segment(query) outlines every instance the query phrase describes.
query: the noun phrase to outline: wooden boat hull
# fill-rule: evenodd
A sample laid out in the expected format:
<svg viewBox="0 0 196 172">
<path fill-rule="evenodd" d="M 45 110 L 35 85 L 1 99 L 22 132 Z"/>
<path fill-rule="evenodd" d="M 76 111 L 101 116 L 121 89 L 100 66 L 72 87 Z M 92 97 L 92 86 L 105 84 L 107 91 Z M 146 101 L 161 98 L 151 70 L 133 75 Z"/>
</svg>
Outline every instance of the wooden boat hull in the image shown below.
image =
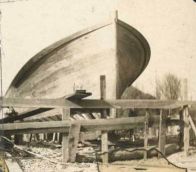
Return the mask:
<svg viewBox="0 0 196 172">
<path fill-rule="evenodd" d="M 92 93 L 92 98 L 100 98 L 100 75 L 106 75 L 106 98 L 120 98 L 124 90 L 135 81 L 135 80 L 146 67 L 150 58 L 150 48 L 144 37 L 136 30 L 120 20 L 116 20 L 115 22 L 107 22 L 79 32 L 52 45 L 43 50 L 28 61 L 18 73 L 11 84 L 6 94 L 6 97 L 40 98 L 59 98 L 72 93 L 74 89 L 84 89 Z"/>
</svg>

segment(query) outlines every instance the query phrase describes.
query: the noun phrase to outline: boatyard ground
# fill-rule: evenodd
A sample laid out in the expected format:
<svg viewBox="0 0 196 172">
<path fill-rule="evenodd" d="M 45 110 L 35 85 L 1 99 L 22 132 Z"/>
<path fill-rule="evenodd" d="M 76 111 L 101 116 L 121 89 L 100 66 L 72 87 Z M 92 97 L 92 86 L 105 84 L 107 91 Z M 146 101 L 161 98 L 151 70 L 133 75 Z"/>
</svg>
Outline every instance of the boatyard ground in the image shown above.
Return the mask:
<svg viewBox="0 0 196 172">
<path fill-rule="evenodd" d="M 158 159 L 157 157 L 150 158 L 146 160 L 140 159 L 141 160 L 121 161 L 117 161 L 104 166 L 99 163 L 95 162 L 91 163 L 66 163 L 66 165 L 61 164 L 62 156 L 61 149 L 57 147 L 47 147 L 49 148 L 38 146 L 32 146 L 28 147 L 24 146 L 20 146 L 20 148 L 36 154 L 38 156 L 26 156 L 21 154 L 14 157 L 14 160 L 11 155 L 7 154 L 6 162 L 10 169 L 14 168 L 19 170 L 15 172 L 25 171 L 23 172 L 34 172 L 32 171 L 41 172 L 45 171 L 50 172 L 61 172 L 65 171 L 72 172 L 86 172 L 111 171 L 115 172 L 116 171 L 129 172 L 147 169 L 149 169 L 153 172 L 159 170 L 159 171 L 170 172 L 172 169 L 172 172 L 177 172 L 181 169 L 175 168 L 171 169 L 172 165 L 168 165 L 168 162 L 162 158 Z M 196 164 L 193 162 L 196 162 L 196 147 L 191 147 L 189 151 L 189 156 L 187 157 L 184 156 L 184 152 L 180 152 L 170 155 L 168 158 L 171 162 L 180 167 L 188 168 L 188 172 L 192 172 L 196 170 Z M 93 148 L 91 147 L 79 148 L 79 154 L 93 154 Z M 16 163 L 20 165 L 17 167 Z"/>
</svg>

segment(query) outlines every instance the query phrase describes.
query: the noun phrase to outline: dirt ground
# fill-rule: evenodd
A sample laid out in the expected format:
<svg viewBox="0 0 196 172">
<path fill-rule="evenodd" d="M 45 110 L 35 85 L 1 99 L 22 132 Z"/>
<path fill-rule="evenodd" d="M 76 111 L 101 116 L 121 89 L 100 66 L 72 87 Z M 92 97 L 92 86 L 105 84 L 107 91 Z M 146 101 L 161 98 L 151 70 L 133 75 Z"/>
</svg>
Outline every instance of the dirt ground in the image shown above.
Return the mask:
<svg viewBox="0 0 196 172">
<path fill-rule="evenodd" d="M 62 156 L 60 148 L 50 149 L 52 148 L 34 147 L 30 147 L 29 150 L 41 156 L 39 157 L 17 157 L 17 161 L 24 172 L 62 172 L 109 172 L 107 171 L 118 172 L 116 171 L 125 172 L 146 171 L 153 172 L 157 171 L 162 172 L 160 171 L 169 172 L 177 172 L 186 171 L 183 169 L 179 169 L 173 166 L 168 164 L 168 162 L 164 159 L 151 158 L 145 161 L 144 160 L 120 161 L 115 162 L 108 165 L 97 164 L 97 162 L 91 163 L 68 163 L 64 166 L 61 162 Z M 173 163 L 181 167 L 188 168 L 188 172 L 192 172 L 196 171 L 196 148 L 191 148 L 189 153 L 191 154 L 187 157 L 185 157 L 183 152 L 179 152 L 169 156 L 168 159 Z M 86 151 L 94 153 L 90 147 L 83 150 L 81 149 L 82 153 Z M 8 157 L 8 159 L 10 158 L 12 157 Z M 16 172 L 18 171 L 13 171 Z"/>
<path fill-rule="evenodd" d="M 188 169 L 188 172 L 195 172 L 196 170 L 196 147 L 191 147 L 189 150 L 189 154 L 187 158 L 184 154 L 184 152 L 180 152 L 173 154 L 168 157 L 169 161 L 179 166 L 179 167 L 183 167 Z"/>
</svg>

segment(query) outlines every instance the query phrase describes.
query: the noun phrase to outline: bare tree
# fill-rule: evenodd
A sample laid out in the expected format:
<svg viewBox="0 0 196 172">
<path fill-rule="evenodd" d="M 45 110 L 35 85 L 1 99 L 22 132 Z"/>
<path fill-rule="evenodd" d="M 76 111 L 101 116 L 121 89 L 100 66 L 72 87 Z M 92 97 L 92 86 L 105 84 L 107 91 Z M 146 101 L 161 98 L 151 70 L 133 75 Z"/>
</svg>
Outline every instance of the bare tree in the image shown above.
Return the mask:
<svg viewBox="0 0 196 172">
<path fill-rule="evenodd" d="M 180 79 L 176 76 L 170 73 L 168 73 L 168 75 L 167 73 L 162 81 L 158 80 L 156 84 L 156 95 L 158 99 L 159 97 L 159 99 L 163 97 L 165 99 L 172 100 L 176 100 L 180 98 L 181 92 L 181 83 Z"/>
</svg>

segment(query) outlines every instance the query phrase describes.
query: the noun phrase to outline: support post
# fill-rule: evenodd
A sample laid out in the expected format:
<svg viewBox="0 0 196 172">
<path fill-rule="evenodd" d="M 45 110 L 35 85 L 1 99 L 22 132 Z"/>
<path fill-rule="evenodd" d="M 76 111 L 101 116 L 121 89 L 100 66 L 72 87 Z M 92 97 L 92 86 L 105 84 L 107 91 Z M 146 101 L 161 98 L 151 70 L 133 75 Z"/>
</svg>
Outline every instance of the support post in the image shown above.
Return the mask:
<svg viewBox="0 0 196 172">
<path fill-rule="evenodd" d="M 148 141 L 148 132 L 149 128 L 148 130 L 148 124 L 149 114 L 147 110 L 146 109 L 145 115 L 146 119 L 144 129 L 144 147 L 146 150 L 144 153 L 144 160 L 147 160 L 147 155 Z"/>
<path fill-rule="evenodd" d="M 161 108 L 160 111 L 160 116 L 159 131 L 159 141 L 158 145 L 159 147 L 159 151 L 163 153 L 163 155 L 165 155 L 165 151 L 166 137 L 166 128 L 167 130 L 166 125 L 166 114 L 163 114 L 163 110 Z M 159 159 L 161 157 L 160 154 L 158 155 Z"/>
<path fill-rule="evenodd" d="M 183 142 L 184 132 L 184 128 L 183 115 L 183 111 L 182 109 L 179 113 L 180 124 L 179 129 L 180 127 L 179 131 L 180 129 L 179 134 L 179 150 L 182 150 L 183 146 Z"/>
<path fill-rule="evenodd" d="M 80 126 L 81 128 L 80 124 L 76 124 L 78 123 L 71 125 L 70 131 L 69 134 L 69 161 L 71 162 L 75 162 L 76 158 L 77 149 L 79 140 L 80 130 Z"/>
<path fill-rule="evenodd" d="M 110 108 L 110 118 L 116 118 L 116 109 L 114 108 Z"/>
<path fill-rule="evenodd" d="M 192 128 L 195 135 L 196 137 L 196 127 L 193 120 L 192 119 L 190 115 L 189 114 L 189 118 L 188 116 L 190 124 Z"/>
<path fill-rule="evenodd" d="M 183 109 L 183 113 L 184 127 L 184 155 L 187 156 L 188 156 L 188 152 L 189 146 L 190 135 L 189 130 L 190 132 L 189 120 L 188 116 L 189 116 L 188 112 L 188 108 L 186 105 Z"/>
<path fill-rule="evenodd" d="M 102 158 L 102 162 L 104 163 L 108 163 L 108 135 L 107 131 L 102 131 L 101 138 L 101 152 L 103 153 Z M 106 79 L 105 75 L 101 75 L 100 78 L 100 99 L 103 100 L 106 98 Z M 106 118 L 107 116 L 107 110 L 105 109 L 103 110 L 102 111 L 101 117 L 103 118 Z"/>
<path fill-rule="evenodd" d="M 63 163 L 67 163 L 69 159 L 69 142 L 68 133 L 63 133 L 62 136 L 62 152 L 63 158 L 62 156 L 63 160 Z M 62 120 L 69 120 L 70 114 L 70 109 L 64 109 L 63 107 L 62 112 Z"/>
</svg>

